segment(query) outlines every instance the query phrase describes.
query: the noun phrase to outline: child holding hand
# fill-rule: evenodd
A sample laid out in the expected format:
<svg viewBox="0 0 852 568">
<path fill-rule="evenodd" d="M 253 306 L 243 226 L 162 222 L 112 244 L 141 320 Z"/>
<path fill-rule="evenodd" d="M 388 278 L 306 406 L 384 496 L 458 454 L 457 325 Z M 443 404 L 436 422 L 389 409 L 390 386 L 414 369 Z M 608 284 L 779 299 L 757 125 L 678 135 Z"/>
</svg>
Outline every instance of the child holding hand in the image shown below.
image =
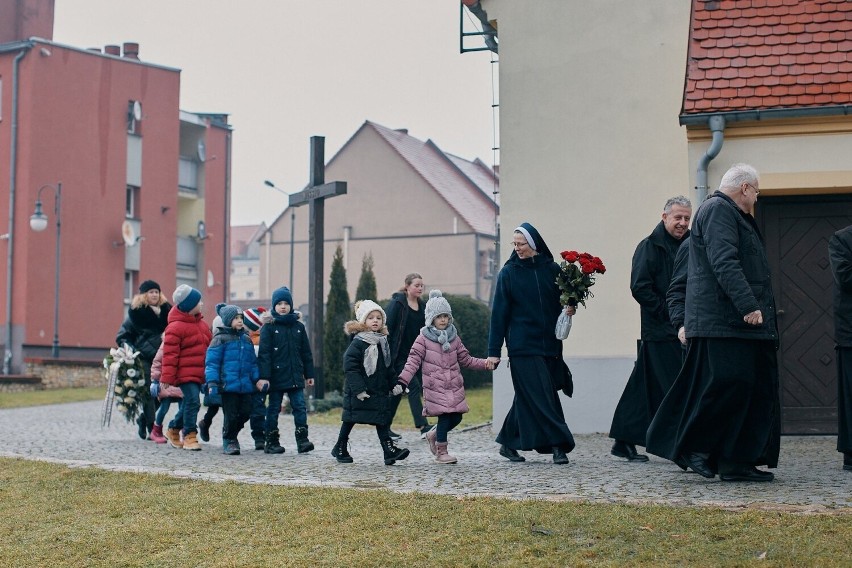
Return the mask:
<svg viewBox="0 0 852 568">
<path fill-rule="evenodd" d="M 438 417 L 438 424 L 425 434 L 430 449 L 439 464 L 457 464 L 457 458 L 448 454 L 447 434 L 461 422 L 463 413 L 470 411 L 465 397 L 464 384 L 460 366 L 478 370 L 493 370 L 494 366 L 487 359 L 473 358 L 458 336 L 453 320 L 450 305 L 439 290 L 431 290 L 425 309 L 425 325 L 411 348 L 406 364 L 393 391 L 394 395 L 400 395 L 418 369 L 422 367 L 424 402 L 423 416 Z"/>
</svg>

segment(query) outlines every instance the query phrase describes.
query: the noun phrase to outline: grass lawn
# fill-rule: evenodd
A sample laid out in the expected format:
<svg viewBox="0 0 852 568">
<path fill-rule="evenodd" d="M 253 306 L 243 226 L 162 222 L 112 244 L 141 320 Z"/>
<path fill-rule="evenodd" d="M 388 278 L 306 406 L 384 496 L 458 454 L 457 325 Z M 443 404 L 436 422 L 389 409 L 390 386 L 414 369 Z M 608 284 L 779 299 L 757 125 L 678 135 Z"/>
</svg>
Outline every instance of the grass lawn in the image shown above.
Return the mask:
<svg viewBox="0 0 852 568">
<path fill-rule="evenodd" d="M 0 408 L 11 408 L 63 403 L 93 400 L 104 400 L 106 386 L 98 387 L 70 388 L 8 393 L 0 393 Z"/>
<path fill-rule="evenodd" d="M 712 509 L 538 501 L 511 501 L 479 497 L 470 499 L 369 490 L 300 488 L 182 480 L 156 475 L 111 472 L 12 459 L 0 459 L 0 566 L 19 566 L 522 566 L 848 566 L 852 541 L 852 515 L 809 515 L 760 511 L 735 512 Z"/>
</svg>

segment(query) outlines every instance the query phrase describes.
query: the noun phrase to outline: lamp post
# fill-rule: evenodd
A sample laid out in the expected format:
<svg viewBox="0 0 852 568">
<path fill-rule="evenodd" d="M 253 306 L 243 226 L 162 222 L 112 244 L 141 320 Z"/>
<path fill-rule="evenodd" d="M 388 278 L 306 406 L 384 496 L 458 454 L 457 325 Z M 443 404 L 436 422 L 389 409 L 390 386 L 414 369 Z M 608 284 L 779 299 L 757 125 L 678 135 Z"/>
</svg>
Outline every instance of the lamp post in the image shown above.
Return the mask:
<svg viewBox="0 0 852 568">
<path fill-rule="evenodd" d="M 43 231 L 47 228 L 48 222 L 48 218 L 43 212 L 42 207 L 41 194 L 42 190 L 49 188 L 54 191 L 55 201 L 55 216 L 56 234 L 55 257 L 54 328 L 54 333 L 51 353 L 53 358 L 59 358 L 59 339 L 58 335 L 59 327 L 59 303 L 60 281 L 60 228 L 61 224 L 60 215 L 61 191 L 62 185 L 60 181 L 54 186 L 48 184 L 41 186 L 38 190 L 34 213 L 30 218 L 30 225 L 31 229 L 37 232 Z"/>
<path fill-rule="evenodd" d="M 295 216 L 295 208 L 291 208 L 291 221 L 290 244 L 290 252 L 289 281 L 291 292 L 292 292 L 294 284 L 293 280 L 294 276 L 294 238 Z M 265 180 L 264 184 L 269 187 L 289 196 L 290 194 L 276 186 L 271 180 Z"/>
</svg>

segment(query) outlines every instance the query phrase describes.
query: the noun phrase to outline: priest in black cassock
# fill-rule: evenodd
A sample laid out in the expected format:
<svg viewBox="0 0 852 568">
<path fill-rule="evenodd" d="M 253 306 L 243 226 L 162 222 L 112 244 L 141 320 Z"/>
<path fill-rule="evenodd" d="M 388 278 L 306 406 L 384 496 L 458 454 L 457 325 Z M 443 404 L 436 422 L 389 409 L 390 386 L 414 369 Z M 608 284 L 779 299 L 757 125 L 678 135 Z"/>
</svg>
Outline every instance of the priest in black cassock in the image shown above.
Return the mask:
<svg viewBox="0 0 852 568">
<path fill-rule="evenodd" d="M 843 469 L 852 472 L 852 225 L 836 232 L 829 241 L 828 252 L 835 284 L 834 289 L 834 312 L 838 391 L 838 433 L 837 450 L 844 454 Z"/>
<path fill-rule="evenodd" d="M 662 218 L 651 234 L 639 243 L 633 255 L 630 286 L 633 297 L 640 304 L 641 332 L 636 363 L 614 413 L 609 436 L 615 440 L 611 450 L 612 455 L 634 462 L 647 462 L 648 456 L 637 453 L 636 446 L 645 446 L 646 432 L 657 409 L 680 371 L 682 360 L 681 345 L 670 319 L 665 297 L 671 281 L 675 256 L 680 244 L 689 235 L 689 223 L 692 213 L 691 202 L 683 195 L 666 200 L 662 214 Z"/>
<path fill-rule="evenodd" d="M 780 402 L 776 351 L 778 343 L 774 297 L 764 242 L 753 216 L 754 207 L 759 193 L 759 176 L 754 167 L 737 163 L 724 174 L 718 191 L 701 204 L 694 217 L 689 242 L 684 328 L 688 344 L 684 365 L 653 419 L 646 436 L 647 450 L 711 479 L 717 472 L 723 481 L 773 481 L 774 475 L 755 466 L 776 467 L 780 448 Z"/>
</svg>

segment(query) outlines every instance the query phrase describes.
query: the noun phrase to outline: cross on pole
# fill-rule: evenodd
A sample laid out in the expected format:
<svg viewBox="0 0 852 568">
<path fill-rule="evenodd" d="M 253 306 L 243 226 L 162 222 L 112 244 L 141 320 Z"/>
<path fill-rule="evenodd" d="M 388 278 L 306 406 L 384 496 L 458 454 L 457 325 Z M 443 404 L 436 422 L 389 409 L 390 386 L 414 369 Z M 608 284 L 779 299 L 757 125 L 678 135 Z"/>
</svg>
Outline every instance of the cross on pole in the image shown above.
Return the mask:
<svg viewBox="0 0 852 568">
<path fill-rule="evenodd" d="M 347 193 L 347 183 L 338 181 L 325 183 L 324 136 L 311 136 L 310 141 L 310 185 L 302 191 L 289 195 L 289 206 L 294 208 L 309 203 L 309 233 L 308 298 L 310 319 L 309 326 L 309 335 L 315 368 L 315 381 L 314 394 L 317 399 L 324 399 L 323 354 L 323 322 L 324 240 L 324 199 Z"/>
</svg>

